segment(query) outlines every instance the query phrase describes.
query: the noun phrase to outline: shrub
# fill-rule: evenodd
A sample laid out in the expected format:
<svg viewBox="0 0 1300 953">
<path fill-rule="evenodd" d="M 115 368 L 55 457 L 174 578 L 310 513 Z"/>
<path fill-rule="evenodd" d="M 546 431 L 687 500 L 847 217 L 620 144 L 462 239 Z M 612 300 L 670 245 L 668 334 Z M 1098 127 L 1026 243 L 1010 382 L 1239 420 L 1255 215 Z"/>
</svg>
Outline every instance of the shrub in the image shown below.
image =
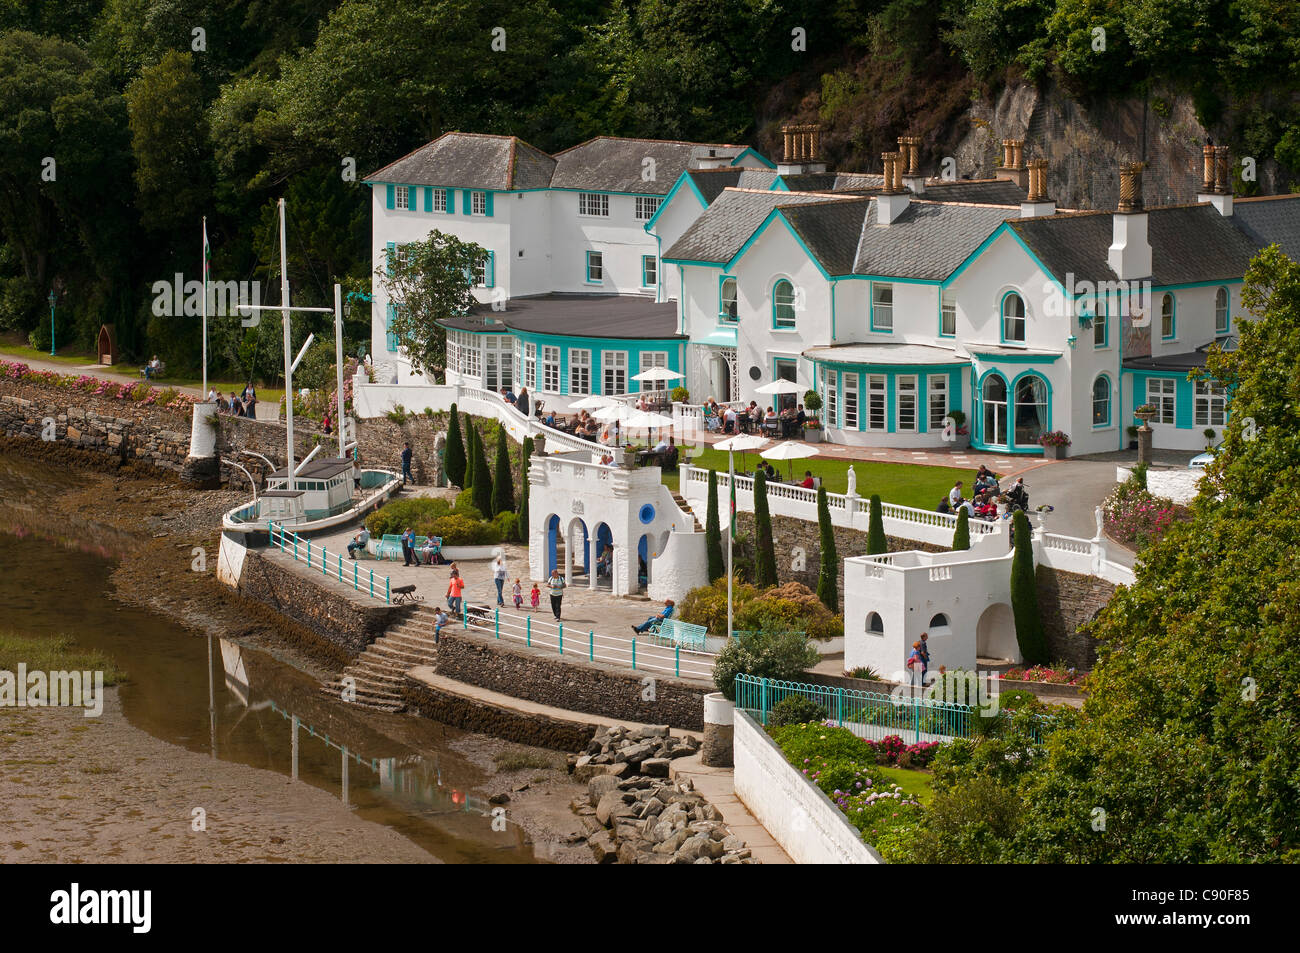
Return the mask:
<svg viewBox="0 0 1300 953">
<path fill-rule="evenodd" d="M 498 424 L 492 503 L 494 514 L 500 514 L 508 511 L 513 518 L 515 507 L 513 475 L 509 460 L 508 447 L 509 439 L 503 424 Z"/>
<path fill-rule="evenodd" d="M 1116 487 L 1102 504 L 1106 531 L 1118 540 L 1139 550 L 1144 549 L 1159 541 L 1174 524 L 1190 519 L 1189 509 L 1165 498 L 1152 495 L 1145 487 L 1145 465 L 1140 479 L 1136 468 L 1130 478 Z"/>
<path fill-rule="evenodd" d="M 849 677 L 866 680 L 875 681 L 882 681 L 880 674 L 873 668 L 869 666 L 858 666 L 848 673 Z"/>
<path fill-rule="evenodd" d="M 726 699 L 735 700 L 735 677 L 740 674 L 786 680 L 794 680 L 820 660 L 820 655 L 804 636 L 794 632 L 768 633 L 751 631 L 730 642 L 718 654 L 713 671 L 714 683 Z"/>
<path fill-rule="evenodd" d="M 679 618 L 684 622 L 703 626 L 715 635 L 725 635 L 727 628 L 727 581 L 724 574 L 709 585 L 690 590 L 680 603 Z M 758 591 L 754 586 L 736 579 L 733 585 L 733 610 L 738 612 L 743 605 L 757 597 Z"/>
<path fill-rule="evenodd" d="M 708 578 L 710 582 L 724 576 L 726 572 L 722 543 L 716 471 L 710 469 L 708 481 L 708 498 L 705 527 L 708 570 Z"/>
<path fill-rule="evenodd" d="M 449 483 L 454 486 L 464 486 L 466 466 L 466 455 L 461 433 L 460 420 L 456 405 L 452 403 L 450 410 L 444 463 Z"/>
<path fill-rule="evenodd" d="M 953 551 L 970 550 L 969 518 L 967 509 L 963 508 L 958 511 L 957 521 L 952 546 Z"/>
<path fill-rule="evenodd" d="M 474 506 L 485 516 L 493 515 L 493 482 L 486 458 L 485 450 L 481 436 L 475 431 L 473 443 L 473 472 L 471 488 Z"/>
<path fill-rule="evenodd" d="M 454 508 L 457 513 L 464 513 L 472 510 L 478 512 L 473 502 L 473 494 L 471 488 L 467 488 L 460 491 L 456 496 L 454 500 Z M 482 513 L 475 518 L 482 519 Z"/>
<path fill-rule="evenodd" d="M 867 545 L 867 555 L 876 555 L 888 553 L 888 543 L 883 526 L 883 510 L 881 500 L 878 495 L 872 495 L 870 499 L 870 514 Z"/>
<path fill-rule="evenodd" d="M 688 403 L 690 399 L 690 394 L 688 389 L 683 386 L 677 386 L 672 389 L 670 396 L 672 401 L 678 403 Z"/>
<path fill-rule="evenodd" d="M 768 724 L 773 727 L 794 724 L 801 724 L 824 721 L 827 717 L 827 712 L 819 705 L 801 695 L 791 695 L 774 705 L 769 714 Z"/>
<path fill-rule="evenodd" d="M 531 456 L 534 450 L 534 443 L 531 436 L 526 436 L 523 441 L 521 456 L 521 497 L 519 502 L 516 537 L 520 541 L 526 544 L 529 542 L 530 533 L 528 507 L 529 491 L 529 482 L 528 473 Z"/>
<path fill-rule="evenodd" d="M 462 545 L 488 545 L 502 542 L 501 534 L 496 524 L 471 518 L 459 513 L 453 513 L 433 521 L 427 534 L 441 537 L 445 546 Z"/>
<path fill-rule="evenodd" d="M 765 472 L 759 471 L 753 482 L 754 515 L 757 543 L 755 582 L 760 588 L 777 585 L 776 563 L 769 509 L 767 499 Z"/>
<path fill-rule="evenodd" d="M 414 529 L 418 535 L 431 535 L 425 530 L 434 521 L 451 513 L 451 506 L 446 500 L 434 498 L 414 498 L 391 501 L 366 518 L 365 524 L 372 536 L 395 535 L 404 531 L 408 526 Z"/>
<path fill-rule="evenodd" d="M 1041 434 L 1038 441 L 1041 445 L 1046 446 L 1064 447 L 1070 445 L 1071 441 L 1068 435 L 1061 431 L 1051 431 Z"/>
<path fill-rule="evenodd" d="M 491 522 L 495 527 L 502 541 L 515 541 L 518 521 L 517 514 L 511 511 L 502 511 L 497 514 Z"/>
<path fill-rule="evenodd" d="M 1013 528 L 1015 543 L 1011 572 L 1010 591 L 1017 641 L 1022 657 L 1032 664 L 1048 661 L 1046 636 L 1038 607 L 1036 578 L 1029 521 L 1023 510 L 1016 510 L 1013 519 Z"/>
<path fill-rule="evenodd" d="M 405 423 L 408 417 L 408 413 L 402 404 L 394 404 L 393 408 L 386 412 L 385 416 L 391 421 L 399 426 Z"/>
<path fill-rule="evenodd" d="M 824 641 L 843 636 L 843 617 L 831 612 L 807 586 L 797 582 L 790 582 L 761 592 L 741 606 L 735 608 L 735 628 L 743 630 L 757 630 L 778 631 L 786 630 L 803 631 L 811 640 Z M 725 582 L 724 578 L 724 608 L 725 612 Z"/>
<path fill-rule="evenodd" d="M 820 562 L 817 595 L 826 608 L 832 612 L 838 612 L 838 589 L 839 569 L 832 522 L 829 512 L 827 493 L 824 486 L 818 489 L 817 496 L 820 554 Z"/>
<path fill-rule="evenodd" d="M 806 409 L 809 414 L 814 415 L 822 408 L 823 404 L 820 394 L 815 390 L 810 389 L 805 393 L 803 402 Z"/>
</svg>

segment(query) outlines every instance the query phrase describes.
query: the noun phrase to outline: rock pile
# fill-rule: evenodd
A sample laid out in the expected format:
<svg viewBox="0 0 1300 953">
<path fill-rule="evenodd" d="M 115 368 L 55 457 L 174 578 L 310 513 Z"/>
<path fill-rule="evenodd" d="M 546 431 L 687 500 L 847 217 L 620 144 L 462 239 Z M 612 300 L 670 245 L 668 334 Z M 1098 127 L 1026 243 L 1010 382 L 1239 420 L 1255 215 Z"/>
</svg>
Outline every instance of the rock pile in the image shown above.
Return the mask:
<svg viewBox="0 0 1300 953">
<path fill-rule="evenodd" d="M 699 742 L 690 736 L 672 737 L 667 726 L 648 726 L 640 729 L 604 728 L 589 743 L 586 753 L 569 760 L 575 779 L 588 781 L 587 795 L 571 803 L 587 831 L 587 840 L 597 863 L 664 864 L 757 863 L 742 840 L 731 832 L 717 808 L 696 792 L 690 779 L 667 780 L 671 760 L 698 752 Z"/>
</svg>

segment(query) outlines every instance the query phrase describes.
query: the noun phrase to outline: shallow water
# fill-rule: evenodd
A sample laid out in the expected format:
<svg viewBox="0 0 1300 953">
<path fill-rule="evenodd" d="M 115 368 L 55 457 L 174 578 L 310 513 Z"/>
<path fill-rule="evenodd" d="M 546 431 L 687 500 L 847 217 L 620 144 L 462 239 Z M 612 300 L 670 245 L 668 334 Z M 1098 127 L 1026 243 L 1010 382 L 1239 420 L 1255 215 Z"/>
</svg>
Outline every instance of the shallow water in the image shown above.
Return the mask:
<svg viewBox="0 0 1300 953">
<path fill-rule="evenodd" d="M 79 645 L 104 650 L 129 677 L 118 689 L 123 711 L 130 724 L 158 738 L 224 760 L 291 775 L 294 771 L 293 718 L 299 720 L 296 765 L 298 779 L 342 798 L 361 818 L 386 825 L 446 862 L 529 863 L 539 860 L 516 825 L 493 818 L 483 790 L 484 772 L 445 746 L 460 733 L 435 723 L 407 716 L 365 715 L 320 695 L 316 680 L 267 654 L 182 628 L 162 615 L 109 598 L 115 555 L 126 543 L 91 527 L 68 526 L 52 533 L 40 502 L 51 493 L 74 486 L 78 478 L 26 460 L 4 457 L 0 467 L 0 626 L 35 635 L 69 635 Z"/>
</svg>

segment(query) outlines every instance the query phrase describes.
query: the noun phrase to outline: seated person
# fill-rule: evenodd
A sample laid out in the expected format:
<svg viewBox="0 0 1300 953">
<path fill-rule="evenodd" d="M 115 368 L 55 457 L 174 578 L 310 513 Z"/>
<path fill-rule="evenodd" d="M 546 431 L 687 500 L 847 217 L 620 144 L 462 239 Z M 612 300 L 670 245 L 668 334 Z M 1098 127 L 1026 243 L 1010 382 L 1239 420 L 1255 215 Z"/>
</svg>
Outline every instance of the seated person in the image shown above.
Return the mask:
<svg viewBox="0 0 1300 953">
<path fill-rule="evenodd" d="M 440 547 L 435 543 L 431 537 L 426 537 L 425 541 L 422 545 L 420 551 L 423 556 L 426 565 L 431 565 L 435 555 L 440 555 Z"/>
<path fill-rule="evenodd" d="M 357 558 L 355 554 L 358 549 L 364 552 L 369 541 L 370 537 L 368 529 L 363 525 L 361 530 L 347 546 L 349 557 L 355 560 Z"/>
<path fill-rule="evenodd" d="M 952 512 L 949 502 L 949 498 L 945 495 L 941 500 L 936 511 L 943 514 L 948 514 Z"/>
<path fill-rule="evenodd" d="M 667 438 L 661 438 L 657 444 L 653 447 L 653 452 L 663 454 L 669 449 L 669 443 Z"/>
<path fill-rule="evenodd" d="M 597 562 L 597 576 L 606 575 L 611 575 L 611 570 L 613 553 L 612 546 L 607 544 L 598 557 Z"/>
<path fill-rule="evenodd" d="M 634 632 L 639 634 L 643 634 L 653 626 L 671 617 L 674 611 L 675 605 L 674 600 L 668 599 L 665 604 L 664 609 L 656 615 L 649 618 L 639 626 L 635 625 L 631 626 Z"/>
<path fill-rule="evenodd" d="M 806 470 L 804 478 L 800 485 L 804 488 L 810 489 L 814 488 L 815 482 L 810 470 Z"/>
<path fill-rule="evenodd" d="M 768 481 L 772 481 L 777 479 L 777 474 L 774 468 L 770 462 L 766 462 L 760 467 Z"/>
<path fill-rule="evenodd" d="M 764 429 L 775 433 L 777 429 L 777 416 L 773 407 L 769 406 L 764 417 Z"/>
</svg>

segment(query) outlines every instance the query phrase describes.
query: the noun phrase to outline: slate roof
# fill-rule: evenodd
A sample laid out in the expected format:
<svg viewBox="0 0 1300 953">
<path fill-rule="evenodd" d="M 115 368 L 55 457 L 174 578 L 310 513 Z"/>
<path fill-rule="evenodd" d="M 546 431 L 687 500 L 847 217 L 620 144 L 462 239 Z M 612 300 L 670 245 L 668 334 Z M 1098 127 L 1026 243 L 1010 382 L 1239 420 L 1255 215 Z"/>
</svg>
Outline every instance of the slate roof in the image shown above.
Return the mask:
<svg viewBox="0 0 1300 953">
<path fill-rule="evenodd" d="M 820 191 L 858 191 L 879 189 L 884 187 L 884 178 L 882 174 L 862 173 L 838 173 L 829 171 L 820 173 L 807 173 L 782 176 L 782 181 L 791 192 Z"/>
<path fill-rule="evenodd" d="M 803 356 L 812 360 L 834 363 L 891 365 L 970 365 L 969 357 L 958 356 L 955 349 L 929 345 L 897 343 L 845 343 L 806 349 L 802 352 Z"/>
<path fill-rule="evenodd" d="M 1152 282 L 1155 287 L 1242 278 L 1257 247 L 1254 241 L 1208 204 L 1148 208 L 1148 235 L 1152 250 Z M 1087 212 L 1011 220 L 1009 225 L 1053 275 L 1063 283 L 1071 272 L 1077 280 L 1112 280 L 1115 276 L 1106 259 L 1112 239 L 1112 212 Z"/>
<path fill-rule="evenodd" d="M 401 184 L 496 190 L 543 188 L 550 184 L 556 161 L 553 157 L 515 137 L 455 132 L 448 132 L 367 177 L 367 181 L 391 182 Z"/>
<path fill-rule="evenodd" d="M 598 137 L 555 154 L 556 166 L 549 184 L 552 188 L 666 195 L 689 165 L 692 157 L 707 158 L 711 149 L 717 156 L 736 157 L 748 147 L 742 145 L 697 143 L 676 141 Z M 646 157 L 655 159 L 653 181 L 646 181 L 641 177 Z"/>
<path fill-rule="evenodd" d="M 934 203 L 914 198 L 899 217 L 888 226 L 877 225 L 877 204 L 873 201 L 856 247 L 856 255 L 851 273 L 939 281 L 947 278 L 1005 219 L 1019 213 L 1008 208 Z"/>
<path fill-rule="evenodd" d="M 676 302 L 657 303 L 647 296 L 555 293 L 512 298 L 508 300 L 504 311 L 493 311 L 490 304 L 480 304 L 468 316 L 441 320 L 439 324 L 448 329 L 481 332 L 521 331 L 557 336 L 615 339 L 657 339 L 680 338 Z"/>
<path fill-rule="evenodd" d="M 789 193 L 777 191 L 749 191 L 727 189 L 713 202 L 663 255 L 664 260 L 681 260 L 723 263 L 730 261 L 773 209 L 808 203 L 819 203 L 837 199 L 833 196 L 820 193 Z"/>
<path fill-rule="evenodd" d="M 773 169 L 727 168 L 723 169 L 693 170 L 688 172 L 694 184 L 709 205 L 727 188 L 769 189 L 777 179 L 777 174 Z"/>
<path fill-rule="evenodd" d="M 1027 199 L 1027 192 L 1015 183 L 1007 180 L 928 180 L 922 197 L 926 200 L 942 202 L 959 202 L 981 204 L 1018 205 Z"/>
<path fill-rule="evenodd" d="M 1300 194 L 1237 199 L 1233 202 L 1233 214 L 1229 220 L 1239 228 L 1261 248 L 1274 243 L 1279 244 L 1283 252 L 1294 261 L 1300 261 Z"/>
<path fill-rule="evenodd" d="M 815 258 L 830 275 L 852 274 L 858 240 L 872 203 L 865 197 L 832 200 L 814 204 L 788 206 L 782 209 L 782 215 L 795 231 Z"/>
</svg>

